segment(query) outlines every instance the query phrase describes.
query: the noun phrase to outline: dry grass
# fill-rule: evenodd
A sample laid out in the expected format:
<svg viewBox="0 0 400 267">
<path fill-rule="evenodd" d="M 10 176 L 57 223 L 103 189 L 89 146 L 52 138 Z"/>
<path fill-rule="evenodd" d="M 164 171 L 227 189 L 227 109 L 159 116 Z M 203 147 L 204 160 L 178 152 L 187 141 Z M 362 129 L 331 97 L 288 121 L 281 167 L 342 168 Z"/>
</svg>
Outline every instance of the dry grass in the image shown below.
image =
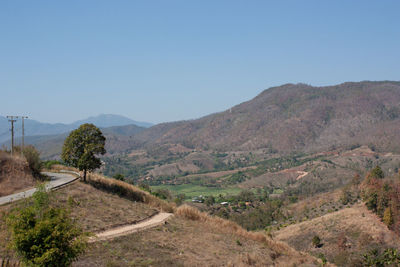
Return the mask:
<svg viewBox="0 0 400 267">
<path fill-rule="evenodd" d="M 276 253 L 280 255 L 290 255 L 299 257 L 303 256 L 293 249 L 284 243 L 272 240 L 268 237 L 262 233 L 258 232 L 251 232 L 246 230 L 234 222 L 218 217 L 208 215 L 207 213 L 201 212 L 195 208 L 187 205 L 184 205 L 176 209 L 175 215 L 194 221 L 199 221 L 215 229 L 219 229 L 219 231 L 229 234 L 232 234 L 245 239 L 250 240 L 264 244 L 270 249 Z"/>
<path fill-rule="evenodd" d="M 21 191 L 30 188 L 34 186 L 36 182 L 33 177 L 25 158 L 18 156 L 12 156 L 6 152 L 0 151 L 0 197 Z"/>
<path fill-rule="evenodd" d="M 102 230 L 123 225 L 135 223 L 156 214 L 158 211 L 141 202 L 135 202 L 98 190 L 87 184 L 76 182 L 59 190 L 52 192 L 53 202 L 57 205 L 70 208 L 72 216 L 85 231 L 93 232 L 102 231 Z M 6 249 L 7 244 L 10 237 L 5 225 L 4 218 L 13 208 L 17 207 L 18 203 L 14 203 L 0 207 L 0 257 L 13 257 L 13 253 Z"/>
<path fill-rule="evenodd" d="M 53 164 L 55 165 L 52 165 L 50 170 L 47 171 L 55 172 L 59 172 L 63 170 L 65 170 L 77 172 L 79 173 L 80 171 L 77 169 L 76 168 L 63 165 L 57 164 Z"/>
<path fill-rule="evenodd" d="M 117 194 L 121 197 L 126 198 L 130 200 L 142 202 L 154 208 L 158 209 L 162 211 L 174 213 L 175 205 L 167 202 L 156 197 L 147 192 L 146 192 L 131 184 L 122 181 L 107 177 L 94 173 L 88 173 L 87 179 L 88 183 L 96 188 L 110 193 Z M 68 167 L 61 165 L 53 165 L 51 171 L 58 172 L 62 170 L 67 170 L 82 173 L 77 169 L 72 167 Z"/>
<path fill-rule="evenodd" d="M 361 258 L 360 254 L 365 253 L 369 250 L 376 247 L 391 247 L 400 248 L 400 238 L 388 229 L 379 219 L 376 215 L 367 210 L 363 204 L 357 204 L 350 208 L 346 208 L 337 212 L 332 213 L 307 221 L 286 227 L 274 233 L 274 238 L 278 240 L 286 242 L 295 249 L 316 255 L 322 253 L 326 256 L 329 261 L 341 266 L 352 266 Z M 312 244 L 312 239 L 317 234 L 322 240 L 323 246 L 319 248 L 315 248 Z M 341 247 L 339 239 L 345 237 L 345 241 Z"/>
<path fill-rule="evenodd" d="M 271 249 L 268 245 L 227 232 L 216 227 L 212 227 L 206 222 L 189 220 L 180 216 L 176 216 L 168 220 L 167 224 L 140 232 L 108 241 L 91 244 L 87 253 L 78 260 L 73 266 L 193 266 L 307 266 L 318 266 L 317 261 L 312 257 L 298 253 L 284 253 Z"/>
<path fill-rule="evenodd" d="M 152 208 L 145 204 L 140 202 L 134 202 L 96 189 L 89 185 L 80 182 L 76 182 L 53 193 L 55 200 L 58 205 L 71 208 L 72 213 L 71 214 L 85 230 L 85 231 L 96 232 L 123 225 L 136 223 L 158 213 L 156 209 Z"/>
<path fill-rule="evenodd" d="M 126 198 L 130 200 L 143 202 L 151 207 L 159 209 L 166 212 L 174 212 L 175 206 L 154 196 L 149 193 L 142 190 L 135 186 L 122 181 L 117 180 L 112 178 L 107 178 L 98 174 L 89 173 L 88 178 L 88 183 L 99 189 L 104 190 L 108 192 L 117 194 L 122 197 Z"/>
</svg>

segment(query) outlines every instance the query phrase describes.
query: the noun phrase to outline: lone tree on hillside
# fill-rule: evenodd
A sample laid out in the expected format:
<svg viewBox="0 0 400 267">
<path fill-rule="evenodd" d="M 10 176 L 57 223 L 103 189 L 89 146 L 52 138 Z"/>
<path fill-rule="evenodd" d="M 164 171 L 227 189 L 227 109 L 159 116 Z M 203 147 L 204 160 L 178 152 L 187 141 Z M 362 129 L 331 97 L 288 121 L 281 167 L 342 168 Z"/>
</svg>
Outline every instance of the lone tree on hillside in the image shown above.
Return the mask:
<svg viewBox="0 0 400 267">
<path fill-rule="evenodd" d="M 105 138 L 102 133 L 95 125 L 91 124 L 83 124 L 77 129 L 71 132 L 65 141 L 63 146 L 62 153 L 61 157 L 63 161 L 72 166 L 77 168 L 84 173 L 83 178 L 86 183 L 86 177 L 87 171 L 91 171 L 101 166 L 101 160 L 95 156 L 98 154 L 105 154 L 106 151 L 104 147 L 105 145 Z"/>
</svg>

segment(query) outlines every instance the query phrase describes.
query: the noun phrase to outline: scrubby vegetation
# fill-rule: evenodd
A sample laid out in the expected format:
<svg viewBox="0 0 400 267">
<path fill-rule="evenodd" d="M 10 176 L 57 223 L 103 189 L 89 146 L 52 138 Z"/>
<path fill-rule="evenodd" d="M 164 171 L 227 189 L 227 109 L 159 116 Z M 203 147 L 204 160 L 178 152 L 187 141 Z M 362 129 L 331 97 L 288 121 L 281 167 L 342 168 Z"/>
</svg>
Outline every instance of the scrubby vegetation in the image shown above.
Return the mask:
<svg viewBox="0 0 400 267">
<path fill-rule="evenodd" d="M 28 165 L 31 171 L 33 176 L 37 178 L 41 178 L 40 171 L 41 173 L 42 166 L 42 162 L 40 158 L 39 152 L 37 151 L 35 147 L 31 146 L 25 146 L 23 150 L 23 154 L 28 163 Z"/>
<path fill-rule="evenodd" d="M 400 236 L 400 174 L 385 178 L 384 174 L 381 168 L 377 166 L 368 174 L 361 186 L 362 190 L 361 194 L 368 208 L 379 216 L 389 229 L 393 230 Z"/>
<path fill-rule="evenodd" d="M 23 262 L 29 266 L 68 266 L 81 254 L 85 251 L 87 239 L 84 233 L 70 217 L 70 212 L 65 208 L 56 207 L 51 204 L 52 201 L 51 196 L 45 189 L 44 185 L 40 185 L 34 194 L 31 202 L 27 201 L 8 215 L 7 224 L 12 233 L 11 246 L 17 253 Z"/>
<path fill-rule="evenodd" d="M 13 157 L 9 151 L 4 151 L 0 150 L 0 196 L 6 195 L 25 189 L 29 188 L 34 186 L 38 180 L 40 181 L 44 179 L 40 173 L 42 167 L 42 163 L 39 157 L 39 152 L 32 146 L 27 146 L 22 153 L 20 147 L 15 147 L 15 152 Z"/>
</svg>

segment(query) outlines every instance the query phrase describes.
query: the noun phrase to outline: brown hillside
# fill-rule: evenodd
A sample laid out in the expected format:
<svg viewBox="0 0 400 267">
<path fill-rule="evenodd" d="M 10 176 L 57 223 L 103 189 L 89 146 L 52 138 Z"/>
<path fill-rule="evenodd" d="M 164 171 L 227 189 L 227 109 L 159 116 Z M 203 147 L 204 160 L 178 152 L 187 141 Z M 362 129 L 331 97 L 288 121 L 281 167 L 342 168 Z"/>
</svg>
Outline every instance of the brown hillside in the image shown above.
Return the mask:
<svg viewBox="0 0 400 267">
<path fill-rule="evenodd" d="M 377 149 L 400 152 L 400 137 L 397 133 L 400 129 L 400 82 L 390 81 L 366 82 L 350 82 L 332 86 L 320 87 L 315 87 L 303 84 L 288 84 L 267 89 L 253 99 L 238 105 L 226 111 L 206 116 L 200 119 L 159 124 L 147 129 L 137 129 L 130 126 L 123 126 L 104 129 L 107 140 L 106 149 L 111 154 L 129 152 L 134 149 L 153 148 L 163 144 L 176 145 L 181 145 L 188 149 L 218 149 L 228 151 L 238 151 L 262 149 L 284 153 L 293 151 L 314 152 L 326 151 L 336 148 L 348 148 L 354 144 L 365 145 L 374 144 Z M 65 135 L 50 136 L 43 136 L 28 138 L 30 142 L 39 148 L 43 157 L 53 158 L 60 154 L 62 145 Z"/>
<path fill-rule="evenodd" d="M 218 218 L 211 217 L 194 209 L 183 206 L 177 210 L 176 214 L 164 225 L 115 239 L 111 241 L 98 242 L 90 245 L 88 253 L 80 258 L 73 266 L 319 266 L 320 262 L 317 259 L 296 251 L 285 244 L 268 239 L 263 234 L 247 232 L 234 223 Z"/>
<path fill-rule="evenodd" d="M 175 216 L 161 226 L 109 240 L 90 243 L 87 252 L 78 259 L 72 266 L 250 266 L 320 266 L 320 261 L 309 255 L 296 251 L 285 244 L 271 240 L 261 233 L 248 232 L 235 223 L 216 217 L 212 217 L 193 208 L 184 206 L 177 209 Z M 53 193 L 53 202 L 70 208 L 74 219 L 86 230 L 95 232 L 120 225 L 135 223 L 154 214 L 155 209 L 139 201 L 131 201 L 92 187 L 87 184 L 76 182 Z M 10 235 L 6 228 L 5 224 L 0 224 L 0 238 L 7 242 L 0 243 L 0 256 L 13 259 L 17 256 L 8 249 L 7 245 Z M 14 203 L 0 207 L 0 221 L 4 219 L 7 213 L 19 204 Z M 111 179 L 107 179 L 107 184 L 118 186 L 122 186 L 122 182 Z M 136 194 L 140 193 L 137 188 L 125 185 Z M 97 182 L 106 179 L 96 175 Z M 148 194 L 142 191 L 142 195 Z"/>
<path fill-rule="evenodd" d="M 35 181 L 30 170 L 25 158 L 17 156 L 11 157 L 11 155 L 5 152 L 0 151 L 0 197 L 14 193 L 33 186 L 35 185 Z"/>
<path fill-rule="evenodd" d="M 311 151 L 326 150 L 340 146 L 348 146 L 352 144 L 375 144 L 379 149 L 400 151 L 400 137 L 397 133 L 400 129 L 400 82 L 357 82 L 325 87 L 314 87 L 302 84 L 289 84 L 268 89 L 253 99 L 236 106 L 227 111 L 211 115 L 195 120 L 160 124 L 152 127 L 134 136 L 130 143 L 134 146 L 141 145 L 152 145 L 168 143 L 178 143 L 189 147 L 204 148 L 213 147 L 225 150 L 240 149 L 273 148 L 283 152 L 294 151 Z"/>
<path fill-rule="evenodd" d="M 308 252 L 314 255 L 324 254 L 329 261 L 339 266 L 358 266 L 363 254 L 375 248 L 383 248 L 390 247 L 400 249 L 400 238 L 388 229 L 375 214 L 367 210 L 363 204 L 357 204 L 352 207 L 343 209 L 314 219 L 286 227 L 274 233 L 274 239 L 286 242 L 294 248 L 301 251 Z M 316 249 L 312 244 L 312 238 L 317 234 L 321 239 L 322 246 Z"/>
</svg>

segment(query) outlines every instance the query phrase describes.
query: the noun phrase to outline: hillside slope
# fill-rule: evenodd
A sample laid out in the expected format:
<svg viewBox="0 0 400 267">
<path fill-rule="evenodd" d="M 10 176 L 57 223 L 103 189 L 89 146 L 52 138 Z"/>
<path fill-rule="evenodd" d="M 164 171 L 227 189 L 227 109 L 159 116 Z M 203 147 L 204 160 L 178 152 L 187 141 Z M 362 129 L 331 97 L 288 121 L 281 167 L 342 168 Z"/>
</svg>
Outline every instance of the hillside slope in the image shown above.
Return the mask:
<svg viewBox="0 0 400 267">
<path fill-rule="evenodd" d="M 267 89 L 253 99 L 233 107 L 226 111 L 206 116 L 200 119 L 159 124 L 139 131 L 131 126 L 120 126 L 108 133 L 106 144 L 110 153 L 117 153 L 128 152 L 135 149 L 150 149 L 166 144 L 179 144 L 191 149 L 195 148 L 200 150 L 215 149 L 226 151 L 242 151 L 260 149 L 270 152 L 290 153 L 294 151 L 299 152 L 312 152 L 325 151 L 337 148 L 348 148 L 354 145 L 372 145 L 379 150 L 400 152 L 400 135 L 396 134 L 400 131 L 400 82 L 389 81 L 367 82 L 351 82 L 333 86 L 315 87 L 303 84 L 288 84 Z M 43 138 L 35 137 L 27 141 L 38 147 L 46 157 L 55 156 L 61 151 L 63 136 L 54 136 L 52 142 L 43 142 Z M 52 149 L 52 153 L 47 152 Z"/>
<path fill-rule="evenodd" d="M 24 189 L 34 186 L 36 182 L 25 158 L 18 156 L 11 157 L 11 155 L 0 150 L 0 197 L 15 193 Z"/>
<path fill-rule="evenodd" d="M 285 242 L 296 249 L 316 256 L 321 254 L 325 255 L 329 262 L 334 263 L 339 266 L 359 266 L 361 255 L 370 251 L 371 249 L 388 247 L 400 249 L 400 238 L 388 229 L 380 220 L 377 216 L 370 211 L 362 204 L 356 204 L 356 205 L 319 217 L 283 228 L 274 234 L 274 239 Z M 312 238 L 316 235 L 321 238 L 322 246 L 317 248 L 312 245 Z"/>
<path fill-rule="evenodd" d="M 400 151 L 400 137 L 397 133 L 400 129 L 400 82 L 384 82 L 368 82 L 346 83 L 334 86 L 320 87 L 314 87 L 303 84 L 288 84 L 266 90 L 253 99 L 236 106 L 227 111 L 211 115 L 195 120 L 161 124 L 152 127 L 136 135 L 133 139 L 144 146 L 171 143 L 179 143 L 189 147 L 204 148 L 218 148 L 224 150 L 231 150 L 235 149 L 244 150 L 262 148 L 275 149 L 282 152 L 297 151 L 311 151 L 326 150 L 340 146 L 348 146 L 354 144 L 375 144 L 379 149 Z"/>
<path fill-rule="evenodd" d="M 90 243 L 87 252 L 78 259 L 72 266 L 249 266 L 318 266 L 318 259 L 296 251 L 285 244 L 271 240 L 260 233 L 249 233 L 234 223 L 218 218 L 210 217 L 193 209 L 179 208 L 174 216 L 167 223 L 157 227 L 109 240 Z M 121 198 L 116 194 L 107 193 L 104 186 L 97 185 L 103 188 L 103 191 L 86 184 L 76 182 L 53 193 L 52 202 L 71 209 L 73 218 L 87 231 L 98 232 L 117 226 L 134 223 L 152 215 L 157 211 L 153 203 L 148 204 L 138 201 L 131 201 L 126 198 Z M 4 257 L 12 259 L 16 257 L 14 253 L 6 248 L 11 235 L 7 232 L 5 224 L 0 224 L 0 238 L 6 242 L 0 243 L 0 258 Z M 112 187 L 121 186 L 127 189 L 133 187 L 119 181 L 94 175 L 93 180 L 98 182 L 102 181 Z M 16 204 L 5 205 L 0 207 L 0 221 Z M 135 193 L 130 196 L 149 195 L 135 187 Z"/>
</svg>

